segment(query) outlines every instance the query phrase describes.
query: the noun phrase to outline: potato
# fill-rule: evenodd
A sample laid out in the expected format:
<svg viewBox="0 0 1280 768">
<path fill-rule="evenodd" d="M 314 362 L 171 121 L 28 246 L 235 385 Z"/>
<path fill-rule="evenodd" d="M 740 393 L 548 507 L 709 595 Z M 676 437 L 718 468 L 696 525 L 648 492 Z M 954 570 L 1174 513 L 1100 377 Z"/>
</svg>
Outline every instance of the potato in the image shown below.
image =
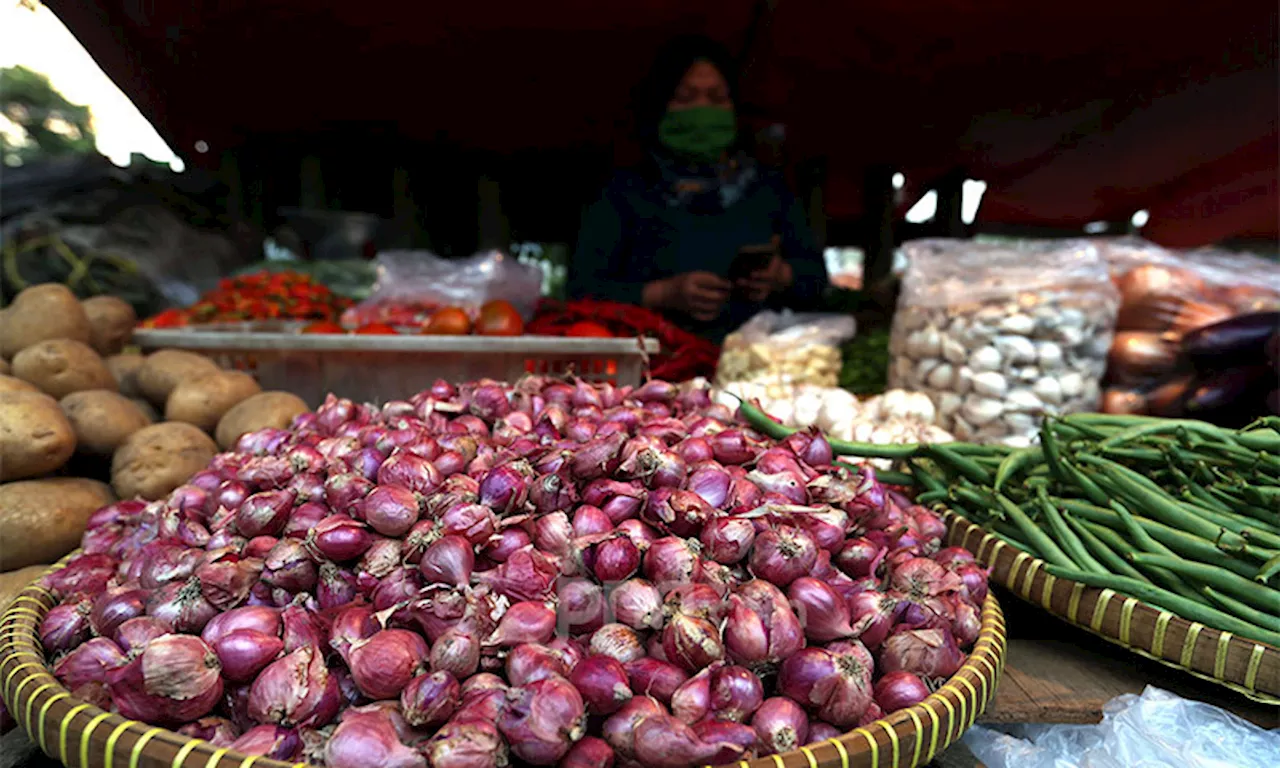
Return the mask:
<svg viewBox="0 0 1280 768">
<path fill-rule="evenodd" d="M 6 375 L 0 375 L 0 392 L 15 391 L 39 392 L 40 390 L 34 385 L 21 379 Z"/>
<path fill-rule="evenodd" d="M 218 372 L 181 382 L 170 394 L 165 404 L 165 418 L 169 421 L 180 421 L 192 424 L 212 433 L 228 410 L 248 398 L 261 392 L 261 388 L 251 375 L 234 371 L 218 371 Z"/>
<path fill-rule="evenodd" d="M 139 354 L 121 354 L 108 356 L 103 360 L 117 382 L 118 391 L 127 397 L 134 398 L 142 396 L 137 383 L 136 374 L 145 361 L 145 357 Z"/>
<path fill-rule="evenodd" d="M 162 421 L 160 414 L 150 402 L 143 398 L 131 398 L 130 402 L 137 406 L 142 413 L 153 423 Z"/>
<path fill-rule="evenodd" d="M 130 304 L 115 296 L 96 296 L 83 301 L 82 306 L 90 325 L 90 345 L 102 356 L 117 354 L 131 340 L 133 330 L 137 322 L 136 313 Z"/>
<path fill-rule="evenodd" d="M 226 412 L 217 425 L 216 434 L 218 444 L 225 450 L 232 450 L 240 436 L 246 433 L 270 427 L 281 429 L 288 427 L 295 416 L 311 410 L 302 399 L 290 393 L 277 391 L 268 391 L 249 397 Z"/>
<path fill-rule="evenodd" d="M 75 451 L 75 432 L 53 398 L 38 392 L 11 391 L 0 393 L 0 482 L 40 475 L 59 469 Z"/>
<path fill-rule="evenodd" d="M 68 339 L 55 339 L 38 342 L 26 348 L 15 357 L 13 363 L 13 375 L 36 385 L 40 390 L 53 397 L 59 399 L 73 392 L 94 389 L 106 389 L 115 390 L 117 386 L 114 378 L 100 357 L 86 344 Z"/>
<path fill-rule="evenodd" d="M 146 357 L 144 362 L 135 375 L 138 391 L 158 408 L 163 407 L 172 391 L 180 382 L 219 370 L 217 365 L 210 359 L 201 355 L 178 350 L 160 350 Z"/>
<path fill-rule="evenodd" d="M 7 360 L 0 358 L 0 375 L 8 375 L 10 372 L 10 366 Z M 0 317 L 2 317 L 2 311 L 0 311 Z"/>
<path fill-rule="evenodd" d="M 50 478 L 11 483 L 0 486 L 0 570 L 11 570 L 37 564 L 56 561 L 79 545 L 88 520 L 96 510 L 116 500 L 107 484 L 81 478 Z"/>
<path fill-rule="evenodd" d="M 111 390 L 89 390 L 69 394 L 58 403 L 75 431 L 78 452 L 110 456 L 133 433 L 151 424 L 152 420 L 131 400 Z"/>
<path fill-rule="evenodd" d="M 8 572 L 0 573 L 0 613 L 4 612 L 11 601 L 15 598 L 30 584 L 40 577 L 49 566 L 48 564 L 36 564 Z"/>
<path fill-rule="evenodd" d="M 60 284 L 47 283 L 26 288 L 15 297 L 11 305 L 0 314 L 0 356 L 12 360 L 18 352 L 38 342 L 51 339 L 67 339 L 87 343 L 90 338 L 90 328 L 87 316 L 79 301 L 69 289 Z"/>
<path fill-rule="evenodd" d="M 112 486 L 121 498 L 141 497 L 149 500 L 164 499 L 173 489 L 184 483 L 196 472 L 206 467 L 217 451 L 217 446 L 209 436 L 195 426 L 179 422 L 164 422 L 143 428 L 132 435 L 117 449 L 112 460 Z"/>
</svg>

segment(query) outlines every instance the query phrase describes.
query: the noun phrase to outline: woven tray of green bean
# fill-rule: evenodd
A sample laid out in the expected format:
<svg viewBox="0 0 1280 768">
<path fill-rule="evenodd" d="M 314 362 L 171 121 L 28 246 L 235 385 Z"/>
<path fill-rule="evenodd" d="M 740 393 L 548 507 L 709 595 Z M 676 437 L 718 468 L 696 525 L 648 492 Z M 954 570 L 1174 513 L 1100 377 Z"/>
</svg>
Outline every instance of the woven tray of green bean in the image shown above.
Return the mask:
<svg viewBox="0 0 1280 768">
<path fill-rule="evenodd" d="M 1259 700 L 1280 704 L 1280 418 L 1268 417 L 1238 431 L 1196 421 L 1096 414 L 1077 414 L 1044 422 L 1037 445 L 1023 449 L 963 444 L 888 446 L 832 443 L 837 454 L 884 457 L 902 460 L 906 473 L 878 473 L 884 481 L 916 487 L 919 502 L 949 509 L 954 543 L 969 547 L 993 571 L 992 578 L 1021 597 L 1136 652 L 1212 680 Z M 771 433 L 781 428 L 753 417 L 751 405 L 742 410 L 758 429 Z"/>
</svg>

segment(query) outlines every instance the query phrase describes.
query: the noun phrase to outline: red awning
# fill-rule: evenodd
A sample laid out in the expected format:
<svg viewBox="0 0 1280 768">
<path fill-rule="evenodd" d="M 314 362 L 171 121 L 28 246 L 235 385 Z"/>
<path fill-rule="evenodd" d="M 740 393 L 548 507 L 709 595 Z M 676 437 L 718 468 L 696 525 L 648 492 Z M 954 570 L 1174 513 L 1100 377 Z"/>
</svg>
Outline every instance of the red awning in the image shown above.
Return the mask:
<svg viewBox="0 0 1280 768">
<path fill-rule="evenodd" d="M 904 172 L 913 190 L 957 166 L 988 182 L 980 221 L 1076 227 L 1092 220 L 1123 220 L 1142 207 L 1152 212 L 1146 234 L 1170 245 L 1198 245 L 1234 235 L 1275 236 L 1280 208 L 1276 6 L 1274 0 L 1245 0 L 1215 5 L 1179 0 L 1161 3 L 1088 0 L 1046 8 L 1012 0 L 845 3 L 793 0 L 752 3 L 723 0 L 650 0 L 641 7 L 588 0 L 426 4 L 396 8 L 315 0 L 194 0 L 185 4 L 50 2 L 51 6 L 179 153 L 199 164 L 256 132 L 299 134 L 336 122 L 385 120 L 407 138 L 456 142 L 463 147 L 499 151 L 610 146 L 626 131 L 628 94 L 662 41 L 685 31 L 709 34 L 744 55 L 743 110 L 754 118 L 785 123 L 792 159 L 826 157 L 828 166 L 827 212 L 836 219 L 860 214 L 862 169 L 886 163 Z M 197 140 L 209 144 L 210 155 L 192 155 Z"/>
</svg>

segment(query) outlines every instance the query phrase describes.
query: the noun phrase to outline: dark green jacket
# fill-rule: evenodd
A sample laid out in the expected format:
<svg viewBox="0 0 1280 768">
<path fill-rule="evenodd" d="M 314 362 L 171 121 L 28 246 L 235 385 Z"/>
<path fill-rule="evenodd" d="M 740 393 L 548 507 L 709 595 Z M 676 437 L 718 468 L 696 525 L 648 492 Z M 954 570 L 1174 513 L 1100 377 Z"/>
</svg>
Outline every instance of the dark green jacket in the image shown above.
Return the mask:
<svg viewBox="0 0 1280 768">
<path fill-rule="evenodd" d="M 829 283 L 825 267 L 802 208 L 779 176 L 763 176 L 729 207 L 704 213 L 669 204 L 661 184 L 639 172 L 620 171 L 586 212 L 569 272 L 568 291 L 571 298 L 590 297 L 640 305 L 643 284 L 689 271 L 706 271 L 726 276 L 741 246 L 766 245 L 775 234 L 781 238 L 782 253 L 793 268 L 795 281 L 791 289 L 759 305 L 734 296 L 717 319 L 706 324 L 684 315 L 669 316 L 679 326 L 717 342 L 762 309 L 788 307 L 798 310 L 811 308 Z"/>
</svg>

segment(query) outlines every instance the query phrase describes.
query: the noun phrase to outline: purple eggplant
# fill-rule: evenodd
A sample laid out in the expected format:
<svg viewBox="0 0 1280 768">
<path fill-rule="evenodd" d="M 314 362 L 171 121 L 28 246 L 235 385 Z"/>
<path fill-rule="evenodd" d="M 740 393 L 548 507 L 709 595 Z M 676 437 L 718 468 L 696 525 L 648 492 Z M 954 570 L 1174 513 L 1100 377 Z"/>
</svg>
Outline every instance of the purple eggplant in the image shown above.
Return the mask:
<svg viewBox="0 0 1280 768">
<path fill-rule="evenodd" d="M 1237 316 L 1193 331 L 1183 338 L 1182 347 L 1188 359 L 1196 369 L 1205 372 L 1217 371 L 1227 367 L 1239 367 L 1256 365 L 1266 362 L 1269 342 L 1280 328 L 1280 312 L 1259 312 Z"/>
<path fill-rule="evenodd" d="M 1231 368 L 1204 375 L 1185 394 L 1181 403 L 1180 413 L 1187 418 L 1198 419 L 1226 427 L 1238 428 L 1244 426 L 1267 411 L 1267 397 L 1275 386 L 1275 375 L 1269 365 L 1255 365 L 1245 367 Z"/>
</svg>

